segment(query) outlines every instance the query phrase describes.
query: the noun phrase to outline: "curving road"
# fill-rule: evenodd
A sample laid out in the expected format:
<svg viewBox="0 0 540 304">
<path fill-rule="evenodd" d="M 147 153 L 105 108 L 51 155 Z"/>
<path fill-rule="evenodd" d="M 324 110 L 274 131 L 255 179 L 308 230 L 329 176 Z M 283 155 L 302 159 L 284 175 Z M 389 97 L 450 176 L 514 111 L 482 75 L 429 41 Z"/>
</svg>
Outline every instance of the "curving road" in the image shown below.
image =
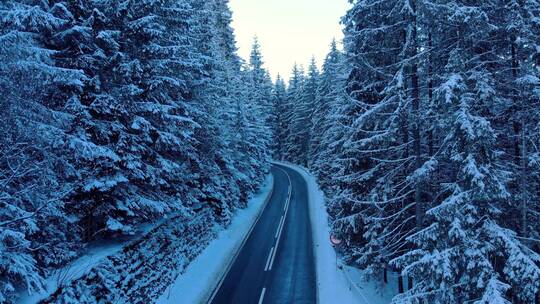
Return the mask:
<svg viewBox="0 0 540 304">
<path fill-rule="evenodd" d="M 210 303 L 218 304 L 283 303 L 308 304 L 316 303 L 316 281 L 311 229 L 308 210 L 307 187 L 305 180 L 295 171 L 281 165 L 273 165 L 272 172 L 274 179 L 274 191 L 269 202 L 230 269 L 211 299 Z"/>
</svg>

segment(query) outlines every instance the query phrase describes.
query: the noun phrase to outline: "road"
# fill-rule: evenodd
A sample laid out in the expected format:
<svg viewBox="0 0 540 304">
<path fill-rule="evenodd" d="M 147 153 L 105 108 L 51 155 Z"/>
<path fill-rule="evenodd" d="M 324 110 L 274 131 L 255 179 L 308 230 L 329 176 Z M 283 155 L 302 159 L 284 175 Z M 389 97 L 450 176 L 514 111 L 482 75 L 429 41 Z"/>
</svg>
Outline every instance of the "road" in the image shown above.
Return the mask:
<svg viewBox="0 0 540 304">
<path fill-rule="evenodd" d="M 270 200 L 262 214 L 224 279 L 214 294 L 210 302 L 216 304 L 225 304 L 229 303 L 242 304 L 280 303 L 311 304 L 316 303 L 316 281 L 311 229 L 308 210 L 307 187 L 305 180 L 296 172 L 286 167 L 276 165 L 271 169 L 274 177 L 274 191 Z"/>
</svg>

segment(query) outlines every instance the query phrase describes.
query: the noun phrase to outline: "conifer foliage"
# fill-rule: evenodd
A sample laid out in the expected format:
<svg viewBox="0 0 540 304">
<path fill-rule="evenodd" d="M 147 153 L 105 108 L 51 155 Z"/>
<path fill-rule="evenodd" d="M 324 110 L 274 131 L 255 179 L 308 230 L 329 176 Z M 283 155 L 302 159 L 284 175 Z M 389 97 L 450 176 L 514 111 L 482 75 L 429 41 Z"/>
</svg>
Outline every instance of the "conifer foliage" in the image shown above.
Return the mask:
<svg viewBox="0 0 540 304">
<path fill-rule="evenodd" d="M 268 171 L 270 130 L 265 124 L 270 120 L 271 84 L 263 66 L 260 52 L 255 48 L 250 66 L 244 67 L 236 52 L 228 1 L 168 0 L 123 1 L 7 0 L 0 3 L 0 115 L 3 122 L 0 127 L 0 303 L 14 302 L 16 290 L 39 291 L 49 270 L 62 265 L 81 254 L 85 242 L 135 233 L 139 224 L 155 221 L 169 215 L 211 212 L 214 222 L 227 224 L 236 209 L 245 205 Z"/>
<path fill-rule="evenodd" d="M 286 137 L 285 148 L 276 153 L 287 160 L 309 166 L 316 174 L 328 197 L 328 208 L 334 233 L 346 241 L 342 256 L 347 262 L 380 279 L 388 269 L 400 273 L 399 295 L 394 298 L 393 303 L 534 303 L 540 299 L 540 251 L 538 167 L 539 44 L 540 6 L 537 1 L 461 1 L 397 0 L 379 1 L 351 1 L 352 6 L 343 19 L 345 31 L 344 52 L 339 51 L 334 42 L 319 76 L 312 67 L 306 76 L 299 67 L 294 69 L 285 100 L 275 93 L 281 109 L 277 130 Z M 409 278 L 408 287 L 404 283 L 404 276 Z"/>
</svg>

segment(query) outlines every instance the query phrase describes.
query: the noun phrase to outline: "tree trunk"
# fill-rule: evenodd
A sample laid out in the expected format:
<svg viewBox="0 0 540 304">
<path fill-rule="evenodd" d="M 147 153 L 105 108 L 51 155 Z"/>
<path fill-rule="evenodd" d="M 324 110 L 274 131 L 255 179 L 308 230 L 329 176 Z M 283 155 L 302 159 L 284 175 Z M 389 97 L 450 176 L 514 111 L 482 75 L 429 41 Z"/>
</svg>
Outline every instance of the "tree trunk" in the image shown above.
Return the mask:
<svg viewBox="0 0 540 304">
<path fill-rule="evenodd" d="M 527 166 L 528 168 L 527 160 L 528 156 L 527 147 L 527 133 L 526 120 L 523 115 L 523 113 L 521 113 L 521 118 L 518 122 L 517 118 L 514 122 L 515 142 L 514 141 L 515 149 L 516 164 L 520 169 L 519 182 L 520 204 L 519 208 L 520 214 L 520 233 L 523 237 L 527 235 L 527 190 L 527 184 L 526 180 L 527 176 Z M 518 77 L 519 61 L 517 51 L 516 39 L 513 39 L 511 46 L 511 57 L 512 73 L 514 84 Z M 514 89 L 513 98 L 514 115 L 524 111 L 518 107 L 518 100 L 519 89 Z"/>
<path fill-rule="evenodd" d="M 526 120 L 522 116 L 521 139 L 521 153 L 522 151 L 521 160 L 521 167 L 520 186 L 520 190 L 522 195 L 521 200 L 520 210 L 521 214 L 521 235 L 526 237 L 528 232 L 527 225 L 528 227 L 527 215 L 527 211 L 528 204 L 527 199 L 528 195 L 527 190 L 527 172 L 528 166 L 527 137 L 527 133 Z"/>
<path fill-rule="evenodd" d="M 420 129 L 421 125 L 420 108 L 420 91 L 419 86 L 418 65 L 416 56 L 418 55 L 417 44 L 418 44 L 417 31 L 417 9 L 415 0 L 411 0 L 411 7 L 413 8 L 412 25 L 412 44 L 411 57 L 414 58 L 411 70 L 412 97 L 413 123 L 413 138 L 414 142 L 413 147 L 413 151 L 415 159 L 415 169 L 421 168 L 421 140 Z M 421 200 L 421 186 L 419 182 L 415 186 L 415 209 L 416 225 L 419 230 L 422 225 L 422 216 L 423 218 Z"/>
<path fill-rule="evenodd" d="M 433 95 L 434 91 L 433 74 L 433 59 L 432 52 L 433 44 L 432 33 L 430 32 L 428 36 L 429 63 L 428 64 L 428 91 L 429 105 L 433 105 Z M 434 147 L 434 131 L 431 127 L 428 134 L 428 142 L 429 156 L 433 156 L 435 154 Z"/>
</svg>

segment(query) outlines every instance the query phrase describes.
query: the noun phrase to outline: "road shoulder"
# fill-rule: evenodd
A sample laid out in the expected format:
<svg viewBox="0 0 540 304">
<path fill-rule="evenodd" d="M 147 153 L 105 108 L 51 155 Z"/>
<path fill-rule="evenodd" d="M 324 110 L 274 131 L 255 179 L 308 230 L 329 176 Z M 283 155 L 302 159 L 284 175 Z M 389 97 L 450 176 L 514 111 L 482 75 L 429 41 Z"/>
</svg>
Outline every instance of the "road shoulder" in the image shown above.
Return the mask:
<svg viewBox="0 0 540 304">
<path fill-rule="evenodd" d="M 303 177 L 307 184 L 310 220 L 312 225 L 313 245 L 315 259 L 317 283 L 317 293 L 318 303 L 323 304 L 339 303 L 344 304 L 362 303 L 369 304 L 363 296 L 354 290 L 354 288 L 347 279 L 343 271 L 339 270 L 336 264 L 337 259 L 336 254 L 329 241 L 330 235 L 330 230 L 324 195 L 319 188 L 316 178 L 309 173 L 305 168 L 284 162 L 275 162 L 275 164 L 289 168 L 297 172 Z"/>
<path fill-rule="evenodd" d="M 173 284 L 169 286 L 156 303 L 160 304 L 177 303 L 207 303 L 210 299 L 214 292 L 218 288 L 221 281 L 234 261 L 236 256 L 242 247 L 266 206 L 272 195 L 274 186 L 274 180 L 272 175 L 269 175 L 263 187 L 259 193 L 249 201 L 247 208 L 237 212 L 230 225 L 225 229 L 219 232 L 217 238 L 210 243 L 196 259 L 191 262 L 184 273 L 177 278 Z"/>
</svg>

